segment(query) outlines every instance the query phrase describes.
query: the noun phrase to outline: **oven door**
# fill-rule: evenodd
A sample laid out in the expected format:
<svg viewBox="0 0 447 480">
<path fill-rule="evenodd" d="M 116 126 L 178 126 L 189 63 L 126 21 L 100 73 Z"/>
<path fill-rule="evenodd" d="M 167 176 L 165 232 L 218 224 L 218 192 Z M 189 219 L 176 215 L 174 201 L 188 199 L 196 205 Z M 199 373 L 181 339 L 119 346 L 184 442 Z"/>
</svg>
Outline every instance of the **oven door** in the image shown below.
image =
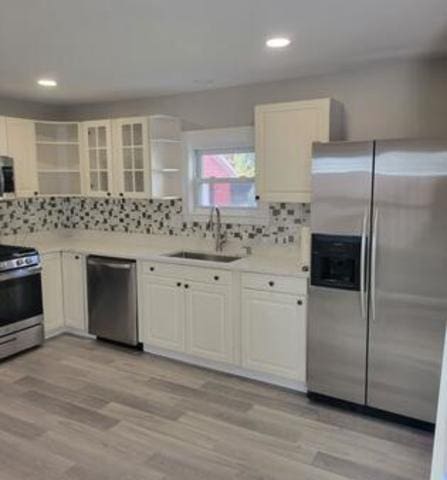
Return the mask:
<svg viewBox="0 0 447 480">
<path fill-rule="evenodd" d="M 29 268 L 7 272 L 0 274 L 0 336 L 34 325 L 43 321 L 43 314 L 41 280 L 41 267 L 31 267 Z"/>
</svg>

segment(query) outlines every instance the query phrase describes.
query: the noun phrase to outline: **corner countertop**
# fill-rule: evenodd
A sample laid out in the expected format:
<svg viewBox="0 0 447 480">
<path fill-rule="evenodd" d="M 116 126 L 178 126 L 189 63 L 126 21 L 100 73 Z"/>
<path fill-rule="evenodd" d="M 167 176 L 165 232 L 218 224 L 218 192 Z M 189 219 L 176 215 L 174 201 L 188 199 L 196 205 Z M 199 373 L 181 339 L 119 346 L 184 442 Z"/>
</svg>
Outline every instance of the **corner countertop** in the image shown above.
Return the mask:
<svg viewBox="0 0 447 480">
<path fill-rule="evenodd" d="M 228 255 L 242 256 L 240 260 L 228 263 L 176 258 L 165 256 L 181 250 L 209 253 L 213 253 L 213 240 L 199 239 L 187 237 L 174 237 L 162 235 L 149 235 L 91 231 L 69 231 L 62 230 L 55 232 L 42 232 L 38 233 L 13 235 L 0 237 L 0 243 L 34 247 L 43 255 L 58 252 L 74 252 L 87 255 L 96 255 L 171 263 L 244 272 L 261 273 L 277 275 L 286 275 L 305 279 L 309 278 L 309 273 L 304 271 L 302 267 L 310 265 L 307 261 L 300 258 L 300 250 L 298 246 L 254 246 L 252 255 L 246 256 L 241 249 L 240 243 L 229 244 L 221 254 Z"/>
</svg>

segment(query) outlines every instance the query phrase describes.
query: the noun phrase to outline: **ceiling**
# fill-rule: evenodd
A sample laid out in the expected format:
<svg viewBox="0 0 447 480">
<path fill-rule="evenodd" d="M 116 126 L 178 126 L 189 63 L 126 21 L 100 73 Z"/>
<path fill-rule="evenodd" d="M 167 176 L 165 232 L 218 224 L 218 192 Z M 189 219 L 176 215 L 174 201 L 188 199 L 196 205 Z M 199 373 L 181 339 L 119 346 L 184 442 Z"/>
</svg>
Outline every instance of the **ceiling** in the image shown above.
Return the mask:
<svg viewBox="0 0 447 480">
<path fill-rule="evenodd" d="M 387 58 L 405 58 L 447 53 L 447 0 L 0 0 L 0 95 L 66 104 L 161 95 L 282 79 L 328 72 L 362 62 Z M 266 37 L 279 34 L 289 36 L 294 43 L 283 51 L 270 51 L 265 46 Z M 48 91 L 36 85 L 36 79 L 47 76 L 56 78 L 60 86 Z"/>
</svg>

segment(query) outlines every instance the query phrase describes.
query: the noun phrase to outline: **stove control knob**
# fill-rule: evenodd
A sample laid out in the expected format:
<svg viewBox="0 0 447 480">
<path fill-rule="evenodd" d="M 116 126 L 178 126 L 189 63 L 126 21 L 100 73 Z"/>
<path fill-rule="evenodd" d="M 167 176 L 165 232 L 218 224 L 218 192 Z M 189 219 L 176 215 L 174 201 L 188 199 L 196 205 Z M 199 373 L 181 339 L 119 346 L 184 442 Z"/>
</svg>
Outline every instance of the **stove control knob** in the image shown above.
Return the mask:
<svg viewBox="0 0 447 480">
<path fill-rule="evenodd" d="M 18 259 L 17 261 L 16 259 L 16 264 L 17 266 L 21 266 L 23 264 L 23 260 L 22 259 Z"/>
<path fill-rule="evenodd" d="M 32 263 L 32 259 L 30 258 L 26 258 L 25 261 L 26 264 L 28 265 Z"/>
</svg>

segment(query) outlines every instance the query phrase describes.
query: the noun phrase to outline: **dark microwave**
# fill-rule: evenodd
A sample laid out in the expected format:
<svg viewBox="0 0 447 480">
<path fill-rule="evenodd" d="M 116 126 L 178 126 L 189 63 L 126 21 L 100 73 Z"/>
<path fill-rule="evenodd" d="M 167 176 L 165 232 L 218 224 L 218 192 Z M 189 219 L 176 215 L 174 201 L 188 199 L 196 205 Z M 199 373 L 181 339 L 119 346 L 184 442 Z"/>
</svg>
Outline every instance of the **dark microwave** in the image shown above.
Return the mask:
<svg viewBox="0 0 447 480">
<path fill-rule="evenodd" d="M 0 196 L 7 194 L 11 194 L 15 192 L 14 172 L 13 161 L 11 157 L 4 156 L 0 156 Z"/>
<path fill-rule="evenodd" d="M 314 286 L 348 290 L 360 290 L 361 268 L 361 237 L 356 236 L 314 234 L 312 236 L 312 259 L 311 284 Z"/>
</svg>

